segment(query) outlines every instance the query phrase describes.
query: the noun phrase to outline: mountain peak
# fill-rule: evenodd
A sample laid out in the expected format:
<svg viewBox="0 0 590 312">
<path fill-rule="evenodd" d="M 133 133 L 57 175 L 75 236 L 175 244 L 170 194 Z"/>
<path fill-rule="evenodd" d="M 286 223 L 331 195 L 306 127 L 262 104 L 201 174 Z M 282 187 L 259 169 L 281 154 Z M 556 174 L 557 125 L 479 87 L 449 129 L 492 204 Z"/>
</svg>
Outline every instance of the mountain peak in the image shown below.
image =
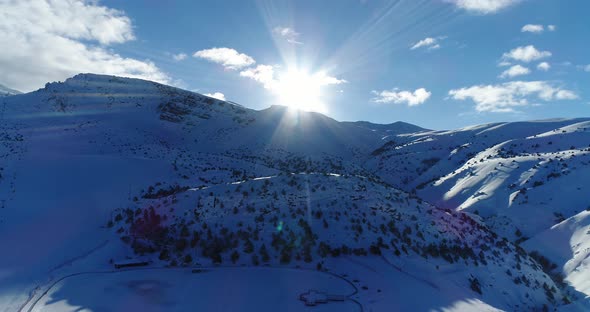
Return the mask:
<svg viewBox="0 0 590 312">
<path fill-rule="evenodd" d="M 366 121 L 358 121 L 354 122 L 348 122 L 362 128 L 368 129 L 374 131 L 384 132 L 384 134 L 389 135 L 394 135 L 419 132 L 430 131 L 429 129 L 423 128 L 413 124 L 401 121 L 397 121 L 389 124 L 379 124 L 373 123 Z"/>
</svg>

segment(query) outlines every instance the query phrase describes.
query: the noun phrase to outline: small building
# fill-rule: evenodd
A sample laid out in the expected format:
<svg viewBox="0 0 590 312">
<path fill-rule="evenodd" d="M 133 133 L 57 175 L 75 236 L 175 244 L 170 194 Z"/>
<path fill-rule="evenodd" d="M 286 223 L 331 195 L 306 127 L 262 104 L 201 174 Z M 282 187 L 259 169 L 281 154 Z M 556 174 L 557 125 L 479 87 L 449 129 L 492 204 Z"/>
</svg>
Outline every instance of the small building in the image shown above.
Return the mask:
<svg viewBox="0 0 590 312">
<path fill-rule="evenodd" d="M 299 297 L 300 300 L 304 302 L 305 305 L 310 306 L 315 306 L 319 304 L 324 304 L 330 301 L 344 301 L 348 298 L 346 296 L 338 295 L 332 295 L 322 292 L 315 290 L 310 290 L 301 294 Z"/>
<path fill-rule="evenodd" d="M 113 263 L 115 268 L 118 269 L 129 267 L 138 267 L 145 266 L 149 265 L 149 262 L 140 260 L 130 259 L 132 260 L 129 260 L 117 261 Z"/>
</svg>

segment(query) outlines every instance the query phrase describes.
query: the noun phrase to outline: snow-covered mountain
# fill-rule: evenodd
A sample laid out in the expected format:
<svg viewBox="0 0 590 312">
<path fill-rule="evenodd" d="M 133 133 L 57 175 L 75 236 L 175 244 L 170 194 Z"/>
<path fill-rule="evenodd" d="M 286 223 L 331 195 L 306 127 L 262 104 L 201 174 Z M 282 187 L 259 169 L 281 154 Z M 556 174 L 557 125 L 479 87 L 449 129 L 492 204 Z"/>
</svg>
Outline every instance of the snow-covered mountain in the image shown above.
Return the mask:
<svg viewBox="0 0 590 312">
<path fill-rule="evenodd" d="M 589 207 L 588 195 L 590 182 L 590 118 L 490 124 L 449 131 L 435 131 L 397 136 L 384 144 L 378 151 L 377 156 L 366 164 L 374 173 L 388 182 L 442 208 L 468 212 L 480 216 L 490 229 L 513 242 L 521 244 L 529 252 L 548 257 L 555 265 L 554 271 L 564 273 L 566 281 L 579 291 L 587 295 L 589 289 L 585 279 L 589 273 L 584 265 L 590 251 L 581 248 L 584 237 L 580 235 L 587 224 L 583 215 Z"/>
<path fill-rule="evenodd" d="M 326 310 L 380 310 L 536 310 L 573 307 L 569 302 L 583 299 L 590 291 L 586 282 L 584 238 L 587 202 L 590 119 L 491 124 L 450 131 L 433 131 L 399 121 L 385 126 L 362 122 L 339 122 L 321 114 L 294 111 L 278 105 L 259 111 L 187 91 L 143 80 L 81 73 L 61 83 L 50 83 L 39 91 L 3 98 L 0 115 L 0 246 L 10 251 L 0 258 L 0 307 L 9 310 L 36 310 L 101 309 L 101 303 L 73 287 L 78 283 L 102 289 L 128 282 L 130 271 L 118 272 L 111 264 L 120 261 L 149 261 L 150 278 L 175 290 L 162 293 L 162 286 L 140 284 L 139 289 L 155 287 L 172 309 L 183 310 L 191 299 L 203 301 L 220 294 L 185 296 L 171 295 L 191 288 L 191 269 L 214 271 L 221 276 L 239 267 L 246 276 L 257 270 L 260 280 L 297 270 L 313 275 L 300 288 L 255 286 L 262 292 L 286 292 L 288 298 L 297 298 L 302 291 L 319 287 L 328 292 L 338 288 L 335 281 L 324 284 L 320 280 L 335 277 L 357 289 L 344 300 L 352 305 L 325 304 Z M 187 267 L 188 274 L 171 281 L 165 276 Z M 142 310 L 158 310 L 159 304 L 138 300 Z M 281 302 L 297 311 L 305 308 L 304 302 Z M 111 283 L 99 274 L 113 272 Z M 118 303 L 112 291 L 102 295 Z M 549 239 L 560 245 L 544 246 Z M 128 296 L 141 296 L 127 289 Z M 276 270 L 259 270 L 262 265 Z"/>
<path fill-rule="evenodd" d="M 7 96 L 21 94 L 21 92 L 20 91 L 9 88 L 1 84 L 0 85 L 0 96 Z"/>
</svg>

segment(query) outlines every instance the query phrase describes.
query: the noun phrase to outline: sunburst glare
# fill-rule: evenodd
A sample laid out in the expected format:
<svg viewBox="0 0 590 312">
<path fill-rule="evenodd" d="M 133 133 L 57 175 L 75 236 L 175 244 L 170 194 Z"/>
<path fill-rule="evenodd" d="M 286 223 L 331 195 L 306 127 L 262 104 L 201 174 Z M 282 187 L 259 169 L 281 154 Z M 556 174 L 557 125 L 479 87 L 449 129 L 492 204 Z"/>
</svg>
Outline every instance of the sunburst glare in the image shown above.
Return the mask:
<svg viewBox="0 0 590 312">
<path fill-rule="evenodd" d="M 326 108 L 321 99 L 321 81 L 318 80 L 318 74 L 310 74 L 306 71 L 297 69 L 291 69 L 279 77 L 275 90 L 279 100 L 279 104 L 292 108 L 308 111 L 326 112 Z"/>
<path fill-rule="evenodd" d="M 328 111 L 327 107 L 324 101 L 325 96 L 322 91 L 332 85 L 336 85 L 346 83 L 346 80 L 339 79 L 329 76 L 323 71 L 312 73 L 306 70 L 297 68 L 290 68 L 282 74 L 279 74 L 277 79 L 274 83 L 272 88 L 278 97 L 279 104 L 292 108 L 300 110 L 324 113 Z"/>
</svg>

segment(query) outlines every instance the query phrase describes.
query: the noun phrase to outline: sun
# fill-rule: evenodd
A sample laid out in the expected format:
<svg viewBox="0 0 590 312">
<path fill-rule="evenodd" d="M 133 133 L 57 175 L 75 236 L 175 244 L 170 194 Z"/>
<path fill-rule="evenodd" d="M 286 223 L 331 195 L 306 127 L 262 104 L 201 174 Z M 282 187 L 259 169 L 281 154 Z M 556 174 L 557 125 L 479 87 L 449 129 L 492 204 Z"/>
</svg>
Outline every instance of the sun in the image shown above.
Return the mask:
<svg viewBox="0 0 590 312">
<path fill-rule="evenodd" d="M 321 89 L 324 84 L 325 74 L 322 72 L 311 74 L 305 70 L 297 69 L 290 69 L 278 77 L 274 90 L 278 97 L 280 104 L 292 108 L 300 110 L 318 112 L 323 113 L 327 112 L 326 106 L 322 101 L 322 94 Z"/>
</svg>

